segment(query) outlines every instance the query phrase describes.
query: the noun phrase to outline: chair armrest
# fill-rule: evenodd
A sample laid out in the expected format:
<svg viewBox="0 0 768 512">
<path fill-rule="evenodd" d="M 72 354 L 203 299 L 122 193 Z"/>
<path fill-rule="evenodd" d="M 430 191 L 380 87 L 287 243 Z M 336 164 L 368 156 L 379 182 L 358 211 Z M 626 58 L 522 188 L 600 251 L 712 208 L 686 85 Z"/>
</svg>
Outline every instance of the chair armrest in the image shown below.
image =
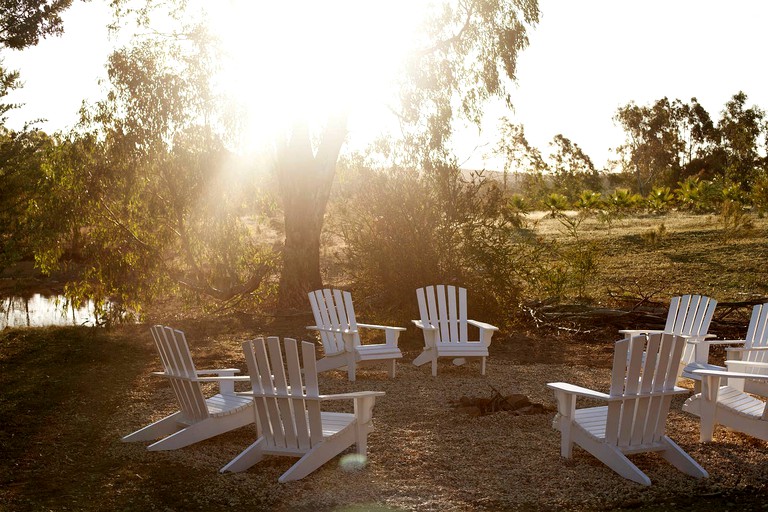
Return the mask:
<svg viewBox="0 0 768 512">
<path fill-rule="evenodd" d="M 497 331 L 499 330 L 498 327 L 482 322 L 481 322 L 474 320 L 469 320 L 468 318 L 467 323 L 469 324 L 484 330 L 488 330 Z"/>
<path fill-rule="evenodd" d="M 467 323 L 476 327 L 479 329 L 479 341 L 485 345 L 486 347 L 490 346 L 493 334 L 499 329 L 492 325 L 485 323 L 473 320 L 468 319 Z"/>
<path fill-rule="evenodd" d="M 336 394 L 326 395 L 320 395 L 319 397 L 321 401 L 337 400 L 348 399 L 356 399 L 370 397 L 384 396 L 386 393 L 382 391 L 361 391 L 357 392 L 353 392 Z"/>
<path fill-rule="evenodd" d="M 240 370 L 236 368 L 229 368 L 227 369 L 214 369 L 200 370 L 196 370 L 196 373 L 199 377 L 200 375 L 213 374 L 240 373 Z"/>
<path fill-rule="evenodd" d="M 726 360 L 725 363 L 728 371 L 735 371 L 738 373 L 749 373 L 747 372 L 738 372 L 739 369 L 749 368 L 758 369 L 763 369 L 768 370 L 768 363 L 755 362 L 739 360 Z"/>
<path fill-rule="evenodd" d="M 663 330 L 643 329 L 622 329 L 617 332 L 624 334 L 635 335 L 646 334 L 662 334 L 666 331 Z"/>
<path fill-rule="evenodd" d="M 324 332 L 335 333 L 347 334 L 352 333 L 356 333 L 356 330 L 347 329 L 343 329 L 329 328 L 317 326 L 307 326 L 306 328 L 310 330 L 315 330 Z"/>
<path fill-rule="evenodd" d="M 576 385 L 561 382 L 547 383 L 547 386 L 557 392 L 562 392 L 566 394 L 602 400 L 611 402 L 629 400 L 649 396 L 661 396 L 671 394 L 687 394 L 691 391 L 685 388 L 681 388 L 676 386 L 671 390 L 665 390 L 654 392 L 628 394 L 613 396 Z"/>
<path fill-rule="evenodd" d="M 195 380 L 199 382 L 250 382 L 250 376 L 221 376 L 217 377 L 199 377 Z"/>
<path fill-rule="evenodd" d="M 723 344 L 744 345 L 747 341 L 743 339 L 733 339 L 731 340 L 715 340 L 719 343 Z M 725 350 L 727 351 L 740 349 L 742 347 L 726 347 Z"/>
<path fill-rule="evenodd" d="M 753 347 L 749 348 L 743 347 L 727 347 L 725 350 L 728 352 L 740 353 L 751 352 L 755 352 L 768 351 L 768 347 Z"/>
<path fill-rule="evenodd" d="M 573 395 L 602 400 L 610 400 L 610 395 L 572 384 L 560 382 L 555 382 L 553 383 L 547 383 L 547 387 L 556 391 L 562 392 Z"/>
<path fill-rule="evenodd" d="M 732 340 L 718 340 L 708 339 L 709 337 L 714 335 L 696 336 L 682 335 L 685 339 L 687 343 L 692 344 L 697 344 L 704 343 L 702 344 L 713 345 L 732 344 L 735 342 Z"/>
<path fill-rule="evenodd" d="M 151 375 L 165 378 L 175 378 L 179 379 L 192 381 L 193 380 L 198 380 L 195 378 L 193 379 L 188 377 L 180 376 L 170 375 L 164 372 L 160 372 L 156 371 L 157 372 L 152 372 L 150 373 Z"/>
<path fill-rule="evenodd" d="M 757 374 L 738 372 L 715 370 L 708 370 L 703 369 L 699 370 L 695 370 L 694 373 L 703 375 L 707 375 L 720 377 L 741 379 L 745 379 L 768 380 L 768 374 Z"/>
<path fill-rule="evenodd" d="M 401 327 L 389 326 L 385 326 L 369 324 L 358 323 L 357 326 L 359 327 L 375 329 L 382 330 L 406 331 L 406 329 Z"/>
<path fill-rule="evenodd" d="M 320 395 L 320 401 L 343 399 L 354 399 L 354 413 L 359 429 L 366 425 L 370 425 L 372 418 L 372 412 L 376 401 L 376 397 L 385 395 L 384 391 L 363 391 L 330 395 Z"/>
<path fill-rule="evenodd" d="M 764 362 L 754 362 L 739 360 L 725 360 L 726 365 L 733 364 L 731 365 L 752 366 L 758 368 L 764 368 L 768 369 L 768 363 Z"/>
<path fill-rule="evenodd" d="M 435 326 L 428 325 L 424 325 L 421 320 L 412 320 L 413 324 L 417 327 L 423 330 L 432 331 L 437 330 L 437 327 Z"/>
<path fill-rule="evenodd" d="M 251 380 L 249 376 L 220 375 L 216 377 L 197 377 L 196 381 L 204 383 L 207 382 L 217 382 L 219 385 L 219 392 L 224 395 L 231 395 L 235 393 L 234 386 L 235 382 L 250 382 Z M 234 370 L 238 372 L 240 370 Z"/>
<path fill-rule="evenodd" d="M 385 331 L 385 345 L 396 349 L 398 343 L 398 339 L 401 332 L 405 331 L 407 329 L 400 327 L 388 326 L 384 326 L 368 324 L 364 324 L 358 323 L 357 326 L 359 327 L 383 330 Z"/>
<path fill-rule="evenodd" d="M 229 383 L 240 382 L 250 382 L 250 376 L 234 376 L 230 375 L 226 376 L 206 377 L 201 377 L 195 376 L 193 377 L 177 375 L 171 375 L 164 372 L 151 372 L 151 375 L 172 379 L 183 380 L 191 382 L 225 382 Z"/>
</svg>

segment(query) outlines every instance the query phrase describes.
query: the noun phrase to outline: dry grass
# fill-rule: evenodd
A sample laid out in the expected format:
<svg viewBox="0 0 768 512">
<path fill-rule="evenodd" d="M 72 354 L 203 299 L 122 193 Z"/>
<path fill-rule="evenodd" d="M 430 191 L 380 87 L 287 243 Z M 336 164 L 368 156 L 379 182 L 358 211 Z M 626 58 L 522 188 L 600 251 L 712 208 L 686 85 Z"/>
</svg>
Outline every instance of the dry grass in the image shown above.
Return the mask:
<svg viewBox="0 0 768 512">
<path fill-rule="evenodd" d="M 519 392 L 553 409 L 555 400 L 544 384 L 555 379 L 606 391 L 615 330 L 596 330 L 589 337 L 523 326 L 518 331 L 498 333 L 492 346 L 487 377 L 481 377 L 476 362 L 460 369 L 441 362 L 438 378 L 432 378 L 428 368 L 408 364 L 418 353 L 422 341 L 412 328 L 400 340 L 406 354 L 393 381 L 380 369 L 361 370 L 357 383 L 349 383 L 342 372 L 325 372 L 321 377 L 321 391 L 328 393 L 370 389 L 386 391 L 374 410 L 375 428 L 369 439 L 369 464 L 359 472 L 344 472 L 337 458 L 300 482 L 278 485 L 277 478 L 293 464 L 290 458 L 270 457 L 243 474 L 221 475 L 217 470 L 253 441 L 252 426 L 180 450 L 158 453 L 145 451 L 145 443 L 123 444 L 119 438 L 177 408 L 167 383 L 148 374 L 159 366 L 146 324 L 113 329 L 61 328 L 7 330 L 0 333 L 0 510 L 216 510 L 233 507 L 249 510 L 651 510 L 763 510 L 768 484 L 768 444 L 718 428 L 714 444 L 699 444 L 697 419 L 680 411 L 683 398 L 675 400 L 668 427 L 669 435 L 708 470 L 711 478 L 700 482 L 679 472 L 655 455 L 638 455 L 631 458 L 654 482 L 649 489 L 624 480 L 579 448 L 567 462 L 559 457 L 559 433 L 551 428 L 552 413 L 520 417 L 506 411 L 476 418 L 457 412 L 450 402 L 462 396 L 487 396 L 491 385 L 505 394 Z M 626 219 L 609 231 L 597 223 L 583 225 L 585 235 L 603 245 L 600 275 L 592 292 L 599 298 L 609 289 L 650 293 L 661 303 L 676 293 L 707 293 L 722 301 L 741 300 L 768 292 L 763 273 L 768 257 L 764 239 L 766 220 L 758 219 L 752 236 L 724 239 L 712 218 L 678 215 L 666 218 Z M 240 314 L 200 318 L 169 308 L 151 320 L 186 330 L 198 367 L 244 367 L 239 342 L 260 335 L 276 335 L 307 339 L 308 315 L 281 319 Z M 648 245 L 641 235 L 664 221 L 668 235 L 656 245 Z M 549 219 L 539 224 L 548 236 L 556 236 L 559 228 Z"/>
<path fill-rule="evenodd" d="M 695 215 L 676 212 L 663 216 L 632 217 L 619 220 L 610 227 L 590 217 L 578 227 L 580 243 L 590 242 L 595 244 L 599 266 L 595 275 L 590 276 L 588 295 L 599 302 L 609 302 L 608 295 L 651 296 L 657 301 L 666 303 L 671 296 L 688 293 L 697 293 L 712 296 L 721 302 L 742 301 L 768 296 L 768 280 L 763 276 L 768 265 L 768 246 L 765 242 L 768 231 L 768 218 L 753 218 L 754 227 L 750 232 L 734 234 L 725 230 L 718 216 L 708 215 Z M 554 219 L 536 217 L 536 233 L 562 240 L 568 239 L 561 223 Z M 652 231 L 657 233 L 663 223 L 663 234 L 652 241 L 649 235 Z"/>
</svg>

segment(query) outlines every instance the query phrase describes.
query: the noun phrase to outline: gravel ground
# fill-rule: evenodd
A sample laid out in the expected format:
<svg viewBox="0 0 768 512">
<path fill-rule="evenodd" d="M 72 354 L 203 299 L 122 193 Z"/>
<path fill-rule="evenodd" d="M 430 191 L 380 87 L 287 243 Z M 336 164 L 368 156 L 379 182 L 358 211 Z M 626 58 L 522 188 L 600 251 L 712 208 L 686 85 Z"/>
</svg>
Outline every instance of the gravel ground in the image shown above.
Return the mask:
<svg viewBox="0 0 768 512">
<path fill-rule="evenodd" d="M 149 453 L 145 443 L 121 443 L 119 438 L 176 410 L 177 405 L 166 380 L 149 375 L 160 368 L 158 358 L 145 325 L 111 331 L 74 328 L 0 331 L 0 486 L 0 511 L 78 510 L 207 511 L 236 507 L 244 510 L 311 511 L 403 510 L 426 511 L 541 510 L 768 510 L 768 451 L 765 443 L 718 427 L 713 444 L 698 443 L 698 419 L 680 411 L 684 397 L 674 399 L 667 433 L 709 472 L 710 478 L 700 481 L 679 472 L 655 453 L 630 456 L 654 483 L 647 488 L 623 479 L 577 446 L 570 461 L 559 457 L 560 433 L 551 428 L 555 402 L 545 383 L 563 380 L 603 391 L 608 387 L 611 343 L 576 343 L 571 340 L 542 337 L 501 338 L 492 345 L 486 377 L 480 375 L 477 361 L 460 368 L 441 360 L 438 377 L 432 378 L 428 365 L 417 368 L 408 363 L 420 353 L 412 339 L 392 381 L 383 368 L 360 369 L 356 383 L 347 382 L 345 371 L 330 371 L 319 375 L 322 393 L 373 390 L 385 391 L 374 409 L 375 430 L 369 435 L 368 463 L 362 470 L 344 470 L 339 456 L 300 481 L 279 485 L 278 478 L 296 459 L 270 456 L 244 473 L 222 475 L 217 471 L 255 440 L 255 430 L 251 425 L 180 450 Z M 245 367 L 238 341 L 254 336 L 254 330 L 229 319 L 217 326 L 208 321 L 178 326 L 186 330 L 198 368 Z M 476 417 L 454 407 L 459 397 L 490 398 L 495 389 L 505 395 L 520 393 L 549 409 L 543 414 L 519 415 L 507 411 Z"/>
<path fill-rule="evenodd" d="M 258 504 L 284 510 L 310 510 L 357 506 L 361 509 L 437 510 L 441 511 L 559 509 L 605 509 L 654 507 L 683 509 L 698 505 L 703 495 L 713 508 L 741 502 L 740 509 L 763 508 L 760 501 L 751 500 L 752 494 L 766 491 L 768 456 L 765 443 L 720 428 L 714 444 L 699 444 L 697 418 L 680 411 L 684 397 L 675 398 L 668 423 L 668 434 L 711 473 L 709 479 L 700 481 L 679 472 L 656 454 L 641 454 L 630 457 L 654 482 L 649 489 L 622 478 L 577 446 L 571 461 L 559 457 L 559 433 L 551 428 L 555 400 L 545 385 L 548 381 L 566 381 L 605 391 L 611 370 L 580 365 L 548 364 L 521 365 L 504 358 L 490 358 L 487 376 L 480 376 L 477 362 L 459 368 L 441 360 L 437 379 L 431 376 L 428 365 L 419 368 L 399 363 L 397 378 L 389 380 L 384 369 L 361 369 L 356 383 L 347 382 L 345 372 L 333 371 L 321 374 L 321 392 L 330 393 L 363 390 L 386 391 L 374 410 L 375 430 L 369 437 L 369 461 L 363 470 L 348 472 L 341 467 L 339 457 L 299 482 L 278 485 L 277 478 L 292 465 L 294 458 L 268 457 L 245 473 L 220 475 L 215 472 L 254 439 L 251 427 L 181 450 L 164 453 L 148 453 L 140 445 L 112 444 L 112 456 L 134 461 L 157 463 L 163 461 L 209 475 L 212 483 L 196 499 L 231 504 Z M 456 409 L 452 402 L 463 396 L 474 397 L 491 396 L 492 386 L 503 394 L 522 393 L 551 410 L 545 414 L 525 415 L 501 411 L 487 416 L 471 416 Z M 143 380 L 127 411 L 121 411 L 113 419 L 124 433 L 162 415 L 152 404 L 173 404 L 171 393 Z M 164 398 L 141 391 L 147 385 Z M 404 361 L 410 361 L 418 352 L 405 353 Z"/>
</svg>

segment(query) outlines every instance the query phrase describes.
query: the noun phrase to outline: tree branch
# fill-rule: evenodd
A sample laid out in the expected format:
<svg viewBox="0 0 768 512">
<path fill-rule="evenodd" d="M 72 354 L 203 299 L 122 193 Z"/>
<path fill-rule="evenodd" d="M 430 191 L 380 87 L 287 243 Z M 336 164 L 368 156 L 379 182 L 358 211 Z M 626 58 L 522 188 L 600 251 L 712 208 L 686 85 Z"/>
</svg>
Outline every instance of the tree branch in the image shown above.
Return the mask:
<svg viewBox="0 0 768 512">
<path fill-rule="evenodd" d="M 98 202 L 102 207 L 108 214 L 107 219 L 119 228 L 125 232 L 135 241 L 139 244 L 146 249 L 150 249 L 153 247 L 139 238 L 130 228 L 120 221 L 114 213 L 104 201 L 101 197 Z"/>
<path fill-rule="evenodd" d="M 228 301 L 235 297 L 245 295 L 258 289 L 263 281 L 270 271 L 270 267 L 265 262 L 257 266 L 252 275 L 248 280 L 242 283 L 232 286 L 227 289 L 218 289 L 205 282 L 193 281 L 186 280 L 182 277 L 175 279 L 179 284 L 188 290 L 206 295 L 221 301 Z"/>
<path fill-rule="evenodd" d="M 439 41 L 431 47 L 421 50 L 416 53 L 419 58 L 429 54 L 436 52 L 452 45 L 459 41 L 466 30 L 469 28 L 471 19 L 474 13 L 474 4 L 470 3 L 464 22 L 464 23 L 457 33 L 447 39 Z"/>
</svg>

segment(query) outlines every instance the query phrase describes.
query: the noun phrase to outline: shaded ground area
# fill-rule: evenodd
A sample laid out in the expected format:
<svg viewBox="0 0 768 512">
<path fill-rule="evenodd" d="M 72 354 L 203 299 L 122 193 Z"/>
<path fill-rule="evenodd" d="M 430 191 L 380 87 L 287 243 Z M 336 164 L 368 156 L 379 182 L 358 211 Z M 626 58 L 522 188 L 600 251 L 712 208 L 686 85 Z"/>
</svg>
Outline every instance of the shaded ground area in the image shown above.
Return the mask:
<svg viewBox="0 0 768 512">
<path fill-rule="evenodd" d="M 293 463 L 289 458 L 269 457 L 246 473 L 222 476 L 217 470 L 254 440 L 251 426 L 172 452 L 147 452 L 143 443 L 123 444 L 118 438 L 176 409 L 168 383 L 148 375 L 159 366 L 146 325 L 113 329 L 61 328 L 4 330 L 0 335 L 0 450 L 0 510 L 215 510 L 230 507 L 258 510 L 550 510 L 764 510 L 764 496 L 768 490 L 768 444 L 718 428 L 713 445 L 699 444 L 697 419 L 679 411 L 683 398 L 675 401 L 669 424 L 669 434 L 711 473 L 707 481 L 697 481 L 680 473 L 655 455 L 633 455 L 633 460 L 655 483 L 648 489 L 620 478 L 579 448 L 569 462 L 559 458 L 559 434 L 551 428 L 552 414 L 517 415 L 504 411 L 485 416 L 457 415 L 453 403 L 458 397 L 484 395 L 495 389 L 504 394 L 520 393 L 551 408 L 555 404 L 544 383 L 560 379 L 603 390 L 607 389 L 613 334 L 578 335 L 533 329 L 498 339 L 492 346 L 487 377 L 481 377 L 476 362 L 460 368 L 441 362 L 438 378 L 432 378 L 428 368 L 406 364 L 418 353 L 420 341 L 409 332 L 402 343 L 406 353 L 394 381 L 378 368 L 361 370 L 357 383 L 349 383 L 341 371 L 321 374 L 321 390 L 330 393 L 368 389 L 386 391 L 374 410 L 376 429 L 369 439 L 369 465 L 360 472 L 344 473 L 336 459 L 300 482 L 278 485 L 277 478 Z M 257 335 L 270 334 L 307 338 L 304 317 L 275 318 L 240 315 L 212 320 L 173 319 L 170 324 L 187 331 L 197 367 L 244 367 L 239 342 Z"/>
</svg>

